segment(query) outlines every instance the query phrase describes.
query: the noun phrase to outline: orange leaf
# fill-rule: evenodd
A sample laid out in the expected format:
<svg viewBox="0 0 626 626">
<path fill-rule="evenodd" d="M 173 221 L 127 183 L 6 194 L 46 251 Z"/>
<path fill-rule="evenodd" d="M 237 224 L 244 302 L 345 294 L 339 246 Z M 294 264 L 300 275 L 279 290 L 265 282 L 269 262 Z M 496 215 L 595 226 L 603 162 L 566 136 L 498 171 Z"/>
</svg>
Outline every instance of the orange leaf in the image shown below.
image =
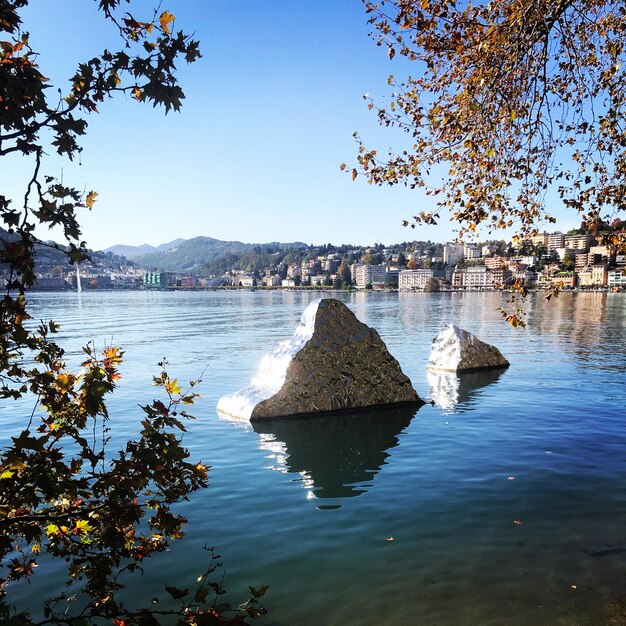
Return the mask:
<svg viewBox="0 0 626 626">
<path fill-rule="evenodd" d="M 85 203 L 88 208 L 91 209 L 93 208 L 95 200 L 99 193 L 92 191 L 87 195 Z"/>
<path fill-rule="evenodd" d="M 169 25 L 175 19 L 174 15 L 166 11 L 164 11 L 159 18 L 159 22 L 163 31 L 167 34 L 170 34 L 171 32 Z"/>
</svg>

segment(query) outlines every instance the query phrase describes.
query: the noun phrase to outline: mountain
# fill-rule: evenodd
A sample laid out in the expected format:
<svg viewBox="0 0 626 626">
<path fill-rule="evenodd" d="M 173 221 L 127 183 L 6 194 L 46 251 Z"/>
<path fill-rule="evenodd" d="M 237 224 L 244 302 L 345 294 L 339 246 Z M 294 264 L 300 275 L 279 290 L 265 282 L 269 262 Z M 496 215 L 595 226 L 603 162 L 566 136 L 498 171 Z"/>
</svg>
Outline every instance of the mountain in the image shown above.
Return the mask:
<svg viewBox="0 0 626 626">
<path fill-rule="evenodd" d="M 138 246 L 120 245 L 114 245 L 104 250 L 104 252 L 110 252 L 116 255 L 124 256 L 129 259 L 135 259 L 140 256 L 143 256 L 148 254 L 166 251 L 177 246 L 186 240 L 180 238 L 160 245 L 155 247 L 148 244 L 143 244 Z"/>
<path fill-rule="evenodd" d="M 236 255 L 257 250 L 260 252 L 279 251 L 290 249 L 304 249 L 309 246 L 302 242 L 285 243 L 275 242 L 260 244 L 249 244 L 236 241 L 224 241 L 208 237 L 199 236 L 188 240 L 179 240 L 178 244 L 163 250 L 161 245 L 154 251 L 132 258 L 137 264 L 146 268 L 175 271 L 196 271 L 203 266 L 214 261 L 219 258 L 228 255 Z"/>
</svg>

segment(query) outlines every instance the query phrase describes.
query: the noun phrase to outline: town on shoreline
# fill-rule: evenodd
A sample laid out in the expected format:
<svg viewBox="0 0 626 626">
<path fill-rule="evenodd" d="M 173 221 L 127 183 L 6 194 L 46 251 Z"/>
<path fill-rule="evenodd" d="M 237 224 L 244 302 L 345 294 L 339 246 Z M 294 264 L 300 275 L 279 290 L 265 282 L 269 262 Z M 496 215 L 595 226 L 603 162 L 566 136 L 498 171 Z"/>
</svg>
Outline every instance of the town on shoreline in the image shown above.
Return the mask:
<svg viewBox="0 0 626 626">
<path fill-rule="evenodd" d="M 62 255 L 41 255 L 37 261 L 38 282 L 34 290 L 101 289 L 187 290 L 253 288 L 280 289 L 336 289 L 416 291 L 467 291 L 504 289 L 521 285 L 528 289 L 557 288 L 564 289 L 598 289 L 616 291 L 626 291 L 626 254 L 612 254 L 607 241 L 607 232 L 595 235 L 582 229 L 566 232 L 545 232 L 508 242 L 495 240 L 482 243 L 459 243 L 407 242 L 390 246 L 377 245 L 365 247 L 323 245 L 273 250 L 269 243 L 266 250 L 230 256 L 219 263 L 198 264 L 192 271 L 175 271 L 171 269 L 146 266 L 112 253 L 94 253 L 91 260 L 78 266 L 69 265 Z M 623 232 L 626 223 L 615 220 L 608 232 Z"/>
</svg>

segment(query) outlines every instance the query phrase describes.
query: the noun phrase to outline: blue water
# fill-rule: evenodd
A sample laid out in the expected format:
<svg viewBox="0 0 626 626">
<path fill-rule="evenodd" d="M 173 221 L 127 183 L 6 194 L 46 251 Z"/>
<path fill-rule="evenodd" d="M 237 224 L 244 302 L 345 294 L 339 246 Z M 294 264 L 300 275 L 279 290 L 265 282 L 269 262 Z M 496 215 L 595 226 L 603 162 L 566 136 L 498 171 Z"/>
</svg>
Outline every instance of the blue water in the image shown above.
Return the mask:
<svg viewBox="0 0 626 626">
<path fill-rule="evenodd" d="M 264 623 L 276 625 L 517 624 L 602 624 L 605 607 L 626 590 L 626 294 L 562 294 L 550 304 L 535 296 L 526 303 L 527 330 L 509 328 L 496 310 L 506 296 L 492 293 L 447 294 L 395 294 L 365 293 L 340 295 L 361 320 L 377 329 L 421 396 L 436 402 L 417 411 L 265 424 L 256 428 L 220 419 L 214 409 L 219 397 L 247 385 L 264 353 L 292 334 L 305 305 L 320 293 L 260 292 L 32 294 L 34 318 L 53 318 L 63 324 L 59 339 L 71 364 L 80 363 L 80 346 L 91 339 L 98 347 L 112 341 L 127 351 L 121 384 L 110 404 L 113 447 L 138 430 L 141 405 L 156 395 L 150 381 L 160 359 L 168 357 L 170 374 L 184 381 L 204 375 L 186 442 L 194 457 L 211 465 L 209 488 L 180 507 L 190 520 L 185 538 L 147 565 L 145 575 L 131 582 L 131 604 L 161 592 L 165 583 L 191 584 L 206 563 L 203 544 L 216 546 L 223 559 L 229 600 L 243 599 L 248 585 L 270 584 L 264 603 L 270 613 Z M 512 366 L 502 373 L 445 381 L 428 379 L 425 368 L 433 336 L 449 321 L 500 347 Z M 39 606 L 43 594 L 56 590 L 55 566 L 48 566 L 34 584 L 17 591 L 18 602 Z M 2 439 L 17 430 L 24 416 L 3 406 Z"/>
</svg>

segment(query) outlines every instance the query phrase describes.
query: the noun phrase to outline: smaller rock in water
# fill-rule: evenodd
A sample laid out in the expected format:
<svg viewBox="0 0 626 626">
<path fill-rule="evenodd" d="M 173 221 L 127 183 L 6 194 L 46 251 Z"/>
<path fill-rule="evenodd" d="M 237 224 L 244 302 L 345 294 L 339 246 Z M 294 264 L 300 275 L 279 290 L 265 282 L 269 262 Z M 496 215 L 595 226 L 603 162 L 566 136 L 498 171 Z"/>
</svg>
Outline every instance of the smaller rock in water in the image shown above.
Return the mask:
<svg viewBox="0 0 626 626">
<path fill-rule="evenodd" d="M 476 371 L 486 369 L 505 368 L 510 365 L 508 361 L 495 346 L 482 342 L 473 334 L 450 324 L 433 340 L 430 358 L 427 365 L 428 369 L 445 371 L 458 372 Z"/>
</svg>

